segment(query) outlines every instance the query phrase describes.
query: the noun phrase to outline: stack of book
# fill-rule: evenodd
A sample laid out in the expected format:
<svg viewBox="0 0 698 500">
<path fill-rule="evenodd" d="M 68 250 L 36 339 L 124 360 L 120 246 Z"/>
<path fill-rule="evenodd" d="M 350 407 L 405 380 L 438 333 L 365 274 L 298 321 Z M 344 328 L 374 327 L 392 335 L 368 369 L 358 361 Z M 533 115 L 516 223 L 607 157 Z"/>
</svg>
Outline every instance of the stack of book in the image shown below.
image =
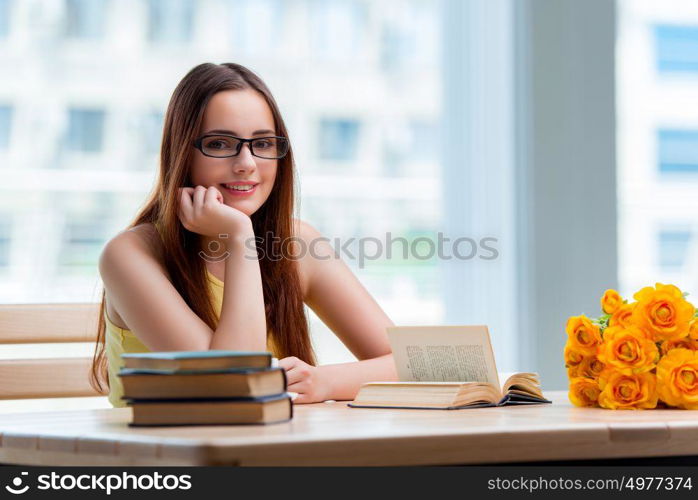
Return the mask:
<svg viewBox="0 0 698 500">
<path fill-rule="evenodd" d="M 272 354 L 267 352 L 214 351 L 184 351 L 123 354 L 124 365 L 118 374 L 122 382 L 124 391 L 123 399 L 133 410 L 132 426 L 177 425 L 258 424 L 288 421 L 292 418 L 293 410 L 291 398 L 287 392 L 287 382 L 284 369 L 272 366 Z"/>
</svg>

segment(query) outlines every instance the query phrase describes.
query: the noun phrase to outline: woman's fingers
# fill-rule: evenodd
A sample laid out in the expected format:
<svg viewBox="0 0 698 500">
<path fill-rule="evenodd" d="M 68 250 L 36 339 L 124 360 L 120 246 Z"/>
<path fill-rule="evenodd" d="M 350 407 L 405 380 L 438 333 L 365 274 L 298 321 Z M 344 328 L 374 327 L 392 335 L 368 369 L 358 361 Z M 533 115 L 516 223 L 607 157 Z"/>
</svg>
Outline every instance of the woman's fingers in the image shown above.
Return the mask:
<svg viewBox="0 0 698 500">
<path fill-rule="evenodd" d="M 194 190 L 193 201 L 194 209 L 195 213 L 203 207 L 206 192 L 206 188 L 202 186 L 197 186 Z"/>
<path fill-rule="evenodd" d="M 302 382 L 297 383 L 291 384 L 287 386 L 287 391 L 294 392 L 296 392 L 300 394 L 305 393 L 307 390 L 307 384 Z"/>
<path fill-rule="evenodd" d="M 194 187 L 180 187 L 180 207 L 182 222 L 186 219 L 189 225 L 185 227 L 190 231 L 204 235 L 213 236 L 227 233 L 235 227 L 250 223 L 249 217 L 243 213 L 231 207 L 225 208 L 225 199 L 220 190 L 215 186 L 206 187 L 201 185 Z"/>
<path fill-rule="evenodd" d="M 313 403 L 312 399 L 308 396 L 304 394 L 300 393 L 299 392 L 297 396 L 294 400 L 293 398 L 293 403 L 296 404 L 302 404 Z"/>
<path fill-rule="evenodd" d="M 293 357 L 288 357 L 279 360 L 278 366 L 284 369 L 286 373 L 287 386 L 290 386 L 302 380 L 304 376 L 298 368 L 298 362 L 297 358 Z"/>
<path fill-rule="evenodd" d="M 295 384 L 296 383 L 302 380 L 302 375 L 299 370 L 289 369 L 291 370 L 286 370 L 287 385 Z"/>
<path fill-rule="evenodd" d="M 222 194 L 214 186 L 210 186 L 205 192 L 204 203 L 212 205 L 215 203 L 223 201 Z"/>
<path fill-rule="evenodd" d="M 180 214 L 180 219 L 185 218 L 189 218 L 192 216 L 193 208 L 191 193 L 194 190 L 191 188 L 180 188 L 180 208 L 179 212 Z"/>
<path fill-rule="evenodd" d="M 278 361 L 278 367 L 284 368 L 287 371 L 291 370 L 297 363 L 298 365 L 298 359 L 294 357 L 290 356 L 292 357 L 286 357 L 279 360 Z"/>
</svg>

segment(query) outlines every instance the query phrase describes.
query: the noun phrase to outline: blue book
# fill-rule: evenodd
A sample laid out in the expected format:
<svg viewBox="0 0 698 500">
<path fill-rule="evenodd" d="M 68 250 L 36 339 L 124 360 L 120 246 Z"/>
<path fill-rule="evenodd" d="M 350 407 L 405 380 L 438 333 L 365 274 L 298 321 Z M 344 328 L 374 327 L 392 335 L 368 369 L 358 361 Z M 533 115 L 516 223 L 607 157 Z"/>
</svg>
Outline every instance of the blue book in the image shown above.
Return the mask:
<svg viewBox="0 0 698 500">
<path fill-rule="evenodd" d="M 272 363 L 272 354 L 268 352 L 258 352 L 215 350 L 207 351 L 180 351 L 162 352 L 128 353 L 123 354 L 124 368 L 166 370 L 170 371 L 191 370 L 215 370 L 237 368 L 269 368 Z"/>
</svg>

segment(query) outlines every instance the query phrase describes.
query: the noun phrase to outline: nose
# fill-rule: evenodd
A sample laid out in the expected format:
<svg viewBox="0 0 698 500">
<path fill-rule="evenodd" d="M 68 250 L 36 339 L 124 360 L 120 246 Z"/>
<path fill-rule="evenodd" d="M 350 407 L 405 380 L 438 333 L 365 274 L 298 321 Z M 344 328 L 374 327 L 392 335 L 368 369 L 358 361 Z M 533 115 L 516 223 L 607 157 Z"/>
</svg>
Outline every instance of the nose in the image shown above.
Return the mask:
<svg viewBox="0 0 698 500">
<path fill-rule="evenodd" d="M 236 173 L 240 173 L 249 171 L 253 171 L 256 167 L 256 163 L 255 158 L 251 153 L 250 144 L 243 144 L 239 154 L 231 158 L 234 160 L 233 167 Z"/>
</svg>

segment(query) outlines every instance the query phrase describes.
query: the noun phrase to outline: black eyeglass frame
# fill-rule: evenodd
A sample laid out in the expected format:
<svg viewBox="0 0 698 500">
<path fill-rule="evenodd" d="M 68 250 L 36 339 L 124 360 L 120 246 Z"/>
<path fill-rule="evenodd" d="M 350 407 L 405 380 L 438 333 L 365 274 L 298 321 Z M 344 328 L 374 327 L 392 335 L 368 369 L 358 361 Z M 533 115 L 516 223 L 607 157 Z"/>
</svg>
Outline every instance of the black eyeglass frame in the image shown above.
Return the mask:
<svg viewBox="0 0 698 500">
<path fill-rule="evenodd" d="M 246 139 L 227 134 L 205 134 L 194 141 L 193 145 L 205 156 L 215 158 L 226 158 L 238 156 L 242 148 L 243 144 L 248 143 L 250 144 L 249 148 L 252 155 L 259 158 L 266 159 L 280 159 L 286 156 L 289 150 L 289 142 L 287 138 L 278 136 L 269 136 Z M 218 156 L 207 154 L 204 150 L 202 142 L 209 137 L 224 137 L 234 139 L 238 141 L 236 150 L 233 154 L 222 156 Z M 252 143 L 263 139 L 272 139 L 281 140 L 280 144 L 284 144 L 285 150 L 282 155 L 273 157 L 266 157 L 255 154 Z"/>
</svg>

